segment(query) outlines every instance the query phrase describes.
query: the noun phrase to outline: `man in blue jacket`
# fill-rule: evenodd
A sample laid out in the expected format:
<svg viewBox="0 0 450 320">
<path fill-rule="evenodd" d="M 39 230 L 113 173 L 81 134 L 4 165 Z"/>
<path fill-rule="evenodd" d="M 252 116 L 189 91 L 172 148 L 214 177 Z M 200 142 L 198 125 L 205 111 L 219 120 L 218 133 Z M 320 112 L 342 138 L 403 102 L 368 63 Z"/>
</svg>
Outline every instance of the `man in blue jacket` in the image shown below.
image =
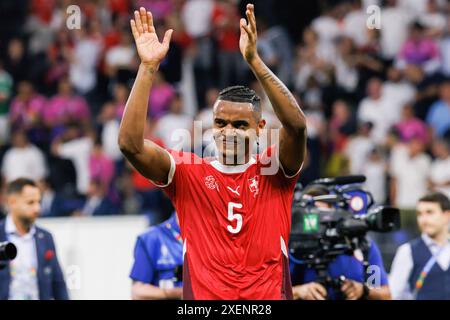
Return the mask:
<svg viewBox="0 0 450 320">
<path fill-rule="evenodd" d="M 35 225 L 35 220 L 39 216 L 41 195 L 38 187 L 32 180 L 20 178 L 8 184 L 7 191 L 8 214 L 4 220 L 0 222 L 0 242 L 8 241 L 14 243 L 17 248 L 17 257 L 10 262 L 0 262 L 0 300 L 47 300 L 52 299 L 63 300 L 68 299 L 68 295 L 64 277 L 57 258 L 53 237 L 49 232 L 40 228 Z"/>
<path fill-rule="evenodd" d="M 183 246 L 177 216 L 174 212 L 169 219 L 158 225 L 152 227 L 142 234 L 138 236 L 135 247 L 134 254 L 134 263 L 129 277 L 133 280 L 132 289 L 132 299 L 139 300 L 149 300 L 180 299 L 182 292 L 182 280 Z"/>
</svg>

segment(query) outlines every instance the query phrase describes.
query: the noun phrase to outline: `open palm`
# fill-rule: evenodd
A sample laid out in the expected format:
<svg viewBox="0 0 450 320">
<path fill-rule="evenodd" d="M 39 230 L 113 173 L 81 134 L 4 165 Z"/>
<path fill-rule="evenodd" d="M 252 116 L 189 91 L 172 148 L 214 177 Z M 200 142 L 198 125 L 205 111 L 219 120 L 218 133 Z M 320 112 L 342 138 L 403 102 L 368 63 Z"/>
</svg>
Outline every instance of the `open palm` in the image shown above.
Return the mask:
<svg viewBox="0 0 450 320">
<path fill-rule="evenodd" d="M 169 45 L 173 30 L 171 29 L 167 30 L 164 36 L 162 43 L 160 43 L 154 28 L 152 15 L 150 11 L 146 11 L 146 9 L 141 7 L 139 11 L 134 11 L 135 18 L 130 21 L 132 31 L 135 41 L 138 53 L 142 63 L 147 64 L 159 64 L 163 60 L 167 53 L 169 48 Z"/>
<path fill-rule="evenodd" d="M 239 44 L 240 50 L 244 58 L 247 62 L 251 62 L 257 53 L 257 48 L 256 44 L 257 38 L 256 21 L 254 13 L 254 4 L 247 4 L 246 14 L 248 22 L 244 19 L 240 19 L 240 39 Z"/>
</svg>

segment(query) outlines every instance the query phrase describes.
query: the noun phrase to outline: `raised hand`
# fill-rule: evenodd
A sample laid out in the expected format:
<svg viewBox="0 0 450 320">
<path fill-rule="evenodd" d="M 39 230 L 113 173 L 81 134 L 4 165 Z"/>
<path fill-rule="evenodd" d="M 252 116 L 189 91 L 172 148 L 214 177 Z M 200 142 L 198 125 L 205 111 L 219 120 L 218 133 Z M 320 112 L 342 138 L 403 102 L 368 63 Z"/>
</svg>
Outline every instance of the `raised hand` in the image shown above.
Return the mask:
<svg viewBox="0 0 450 320">
<path fill-rule="evenodd" d="M 243 18 L 240 21 L 240 39 L 239 44 L 240 50 L 245 60 L 249 63 L 254 59 L 257 54 L 257 49 L 256 45 L 257 37 L 256 21 L 254 11 L 254 4 L 247 4 L 246 10 L 246 14 L 248 22 Z"/>
<path fill-rule="evenodd" d="M 167 30 L 164 36 L 162 43 L 159 42 L 153 23 L 153 18 L 151 12 L 142 7 L 134 12 L 134 19 L 130 20 L 131 28 L 136 45 L 138 53 L 142 63 L 148 65 L 158 65 L 164 58 L 168 52 L 170 40 L 173 32 L 172 29 Z"/>
</svg>

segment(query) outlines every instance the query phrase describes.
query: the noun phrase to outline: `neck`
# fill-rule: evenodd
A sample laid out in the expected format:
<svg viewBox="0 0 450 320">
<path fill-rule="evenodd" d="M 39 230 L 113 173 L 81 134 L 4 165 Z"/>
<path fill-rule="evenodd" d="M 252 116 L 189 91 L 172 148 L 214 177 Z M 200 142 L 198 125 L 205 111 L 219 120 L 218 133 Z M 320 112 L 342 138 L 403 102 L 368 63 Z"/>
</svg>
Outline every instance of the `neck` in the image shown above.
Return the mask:
<svg viewBox="0 0 450 320">
<path fill-rule="evenodd" d="M 247 152 L 243 158 L 236 155 L 231 159 L 231 157 L 227 157 L 224 153 L 221 157 L 218 157 L 219 162 L 223 165 L 228 166 L 232 166 L 241 165 L 249 163 L 250 159 L 250 154 L 248 153 Z"/>
<path fill-rule="evenodd" d="M 443 245 L 444 245 L 448 242 L 449 238 L 449 233 L 447 228 L 444 229 L 444 230 L 433 237 L 429 237 L 438 244 L 442 246 Z"/>
<path fill-rule="evenodd" d="M 30 224 L 19 218 L 15 216 L 12 216 L 12 220 L 16 227 L 17 231 L 20 236 L 22 236 L 28 233 L 30 233 L 29 232 L 31 228 L 31 224 Z"/>
</svg>

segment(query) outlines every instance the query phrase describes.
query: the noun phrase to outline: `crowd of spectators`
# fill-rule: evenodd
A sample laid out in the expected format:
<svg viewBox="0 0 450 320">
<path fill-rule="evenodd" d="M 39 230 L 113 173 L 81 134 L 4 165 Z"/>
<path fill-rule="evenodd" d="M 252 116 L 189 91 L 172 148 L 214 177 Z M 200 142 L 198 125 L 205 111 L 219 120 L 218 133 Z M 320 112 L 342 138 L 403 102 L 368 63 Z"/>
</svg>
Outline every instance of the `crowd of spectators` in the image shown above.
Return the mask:
<svg viewBox="0 0 450 320">
<path fill-rule="evenodd" d="M 193 120 L 201 120 L 204 131 L 212 126 L 212 105 L 221 89 L 229 85 L 246 84 L 262 95 L 264 117 L 271 128 L 279 125 L 268 100 L 242 58 L 239 49 L 239 23 L 246 1 L 232 0 L 37 0 L 23 1 L 25 10 L 18 12 L 12 1 L 4 0 L 0 11 L 11 10 L 18 27 L 2 28 L 0 66 L 0 157 L 2 184 L 18 177 L 29 177 L 39 182 L 43 191 L 43 216 L 135 214 L 148 214 L 154 223 L 170 215 L 171 205 L 165 196 L 124 161 L 116 142 L 121 117 L 139 63 L 129 26 L 129 19 L 134 9 L 143 6 L 152 11 L 160 39 L 168 27 L 175 30 L 168 55 L 161 65 L 150 94 L 146 136 L 166 147 L 172 147 L 171 133 L 176 129 L 192 130 Z M 450 0 L 324 0 L 306 4 L 295 1 L 259 0 L 255 2 L 258 31 L 258 50 L 262 58 L 296 95 L 308 121 L 308 155 L 300 180 L 303 185 L 319 177 L 361 173 L 367 176 L 366 186 L 379 204 L 389 203 L 404 209 L 414 208 L 417 200 L 429 189 L 442 191 L 450 197 Z M 81 28 L 68 30 L 66 8 L 74 4 L 81 8 Z M 380 28 L 367 28 L 369 4 L 380 7 Z"/>
</svg>

